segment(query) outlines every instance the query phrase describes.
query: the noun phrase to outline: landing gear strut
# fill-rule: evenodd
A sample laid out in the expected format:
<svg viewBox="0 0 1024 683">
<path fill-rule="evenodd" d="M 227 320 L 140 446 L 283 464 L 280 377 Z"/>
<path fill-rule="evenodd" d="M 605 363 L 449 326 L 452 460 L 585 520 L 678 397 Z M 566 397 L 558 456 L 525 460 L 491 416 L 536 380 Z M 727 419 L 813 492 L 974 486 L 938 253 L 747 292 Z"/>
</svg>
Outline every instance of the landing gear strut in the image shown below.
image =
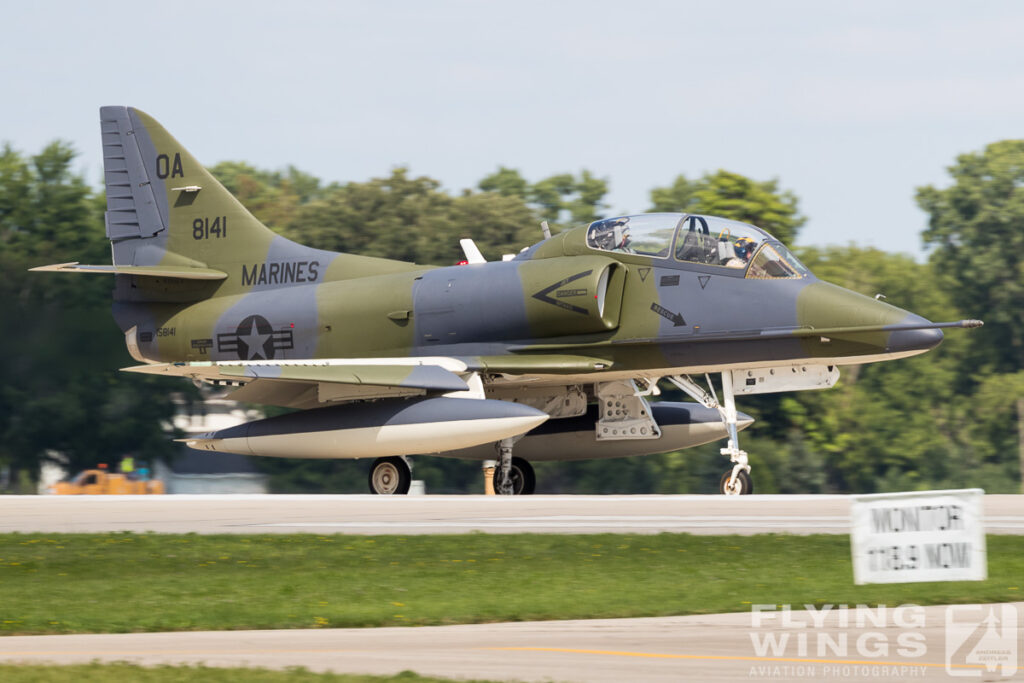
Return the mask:
<svg viewBox="0 0 1024 683">
<path fill-rule="evenodd" d="M 668 376 L 667 379 L 684 392 L 706 407 L 718 410 L 728 434 L 727 447 L 720 449 L 721 455 L 728 455 L 734 467 L 723 475 L 720 484 L 720 493 L 727 495 L 744 495 L 753 493 L 753 487 L 747 453 L 739 448 L 739 443 L 732 371 L 722 371 L 721 376 L 724 405 L 720 405 L 714 392 L 714 386 L 709 375 L 705 375 L 710 392 L 706 391 L 689 376 Z"/>
<path fill-rule="evenodd" d="M 493 483 L 495 493 L 499 495 L 530 495 L 534 493 L 536 480 L 533 468 L 524 458 L 512 457 L 510 465 L 510 474 L 508 480 L 503 479 L 500 466 L 494 468 Z M 504 486 L 507 480 L 510 487 Z"/>
<path fill-rule="evenodd" d="M 371 493 L 383 495 L 404 495 L 408 493 L 411 485 L 411 468 L 406 458 L 398 456 L 378 458 L 372 463 L 369 474 L 369 487 Z"/>
<path fill-rule="evenodd" d="M 493 485 L 495 493 L 499 495 L 529 495 L 534 493 L 536 480 L 534 471 L 529 462 L 522 458 L 512 456 L 512 447 L 519 437 L 505 438 L 497 444 L 500 459 L 494 470 Z"/>
</svg>

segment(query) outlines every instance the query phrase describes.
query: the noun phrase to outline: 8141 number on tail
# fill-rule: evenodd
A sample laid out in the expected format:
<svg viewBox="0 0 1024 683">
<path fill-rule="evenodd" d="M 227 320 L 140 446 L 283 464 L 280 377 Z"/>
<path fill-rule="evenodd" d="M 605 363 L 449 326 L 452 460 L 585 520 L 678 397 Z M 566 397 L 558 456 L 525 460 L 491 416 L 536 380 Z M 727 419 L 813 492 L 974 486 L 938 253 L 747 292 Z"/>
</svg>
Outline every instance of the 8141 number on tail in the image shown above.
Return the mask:
<svg viewBox="0 0 1024 683">
<path fill-rule="evenodd" d="M 203 218 L 196 218 L 193 222 L 193 238 L 196 240 L 226 237 L 227 231 L 227 216 L 218 216 L 211 219 L 207 217 Z"/>
</svg>

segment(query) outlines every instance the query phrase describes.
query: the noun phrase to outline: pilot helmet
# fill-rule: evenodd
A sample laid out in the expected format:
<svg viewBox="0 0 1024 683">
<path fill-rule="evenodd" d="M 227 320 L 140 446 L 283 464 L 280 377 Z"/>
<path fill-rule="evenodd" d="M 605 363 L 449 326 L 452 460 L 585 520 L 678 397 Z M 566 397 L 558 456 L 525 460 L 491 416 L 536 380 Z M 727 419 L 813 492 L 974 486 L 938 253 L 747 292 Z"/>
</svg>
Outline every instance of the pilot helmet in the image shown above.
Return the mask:
<svg viewBox="0 0 1024 683">
<path fill-rule="evenodd" d="M 753 252 L 755 245 L 754 240 L 748 237 L 740 237 L 735 243 L 734 250 L 737 257 L 743 260 L 748 260 Z"/>
<path fill-rule="evenodd" d="M 604 250 L 611 250 L 624 248 L 629 240 L 628 218 L 602 221 L 593 225 L 590 237 L 594 246 Z"/>
</svg>

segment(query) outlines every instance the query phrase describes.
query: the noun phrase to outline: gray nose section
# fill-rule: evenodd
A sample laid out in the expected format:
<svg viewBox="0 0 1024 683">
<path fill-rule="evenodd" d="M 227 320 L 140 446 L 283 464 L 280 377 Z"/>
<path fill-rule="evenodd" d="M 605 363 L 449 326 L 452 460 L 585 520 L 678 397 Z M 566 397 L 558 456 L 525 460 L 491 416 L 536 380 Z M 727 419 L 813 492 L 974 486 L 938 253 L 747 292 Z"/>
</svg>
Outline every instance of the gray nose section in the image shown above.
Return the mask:
<svg viewBox="0 0 1024 683">
<path fill-rule="evenodd" d="M 945 337 L 940 329 L 913 329 L 909 330 L 897 330 L 890 333 L 886 351 L 893 353 L 912 351 L 927 351 L 939 345 Z M 927 320 L 919 316 L 911 315 L 901 322 L 903 324 L 930 324 Z"/>
</svg>

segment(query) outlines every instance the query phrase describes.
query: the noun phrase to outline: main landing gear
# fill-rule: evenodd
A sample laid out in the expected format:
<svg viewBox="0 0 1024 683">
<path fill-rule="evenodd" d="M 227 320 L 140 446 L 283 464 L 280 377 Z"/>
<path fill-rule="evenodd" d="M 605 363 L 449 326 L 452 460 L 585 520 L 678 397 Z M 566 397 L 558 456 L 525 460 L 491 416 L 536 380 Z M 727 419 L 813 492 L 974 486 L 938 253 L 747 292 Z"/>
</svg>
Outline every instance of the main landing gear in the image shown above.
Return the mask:
<svg viewBox="0 0 1024 683">
<path fill-rule="evenodd" d="M 501 465 L 494 467 L 493 482 L 493 487 L 496 494 L 501 495 L 531 495 L 535 492 L 536 478 L 533 468 L 527 460 L 517 457 L 511 457 L 509 476 L 510 486 L 505 486 L 506 479 L 503 477 Z"/>
<path fill-rule="evenodd" d="M 530 463 L 523 458 L 511 456 L 511 443 L 506 446 L 505 442 L 513 442 L 517 439 L 506 439 L 498 444 L 502 459 L 494 469 L 493 480 L 494 492 L 500 495 L 529 495 L 535 493 L 536 479 L 534 470 Z M 412 477 L 410 463 L 405 457 L 394 456 L 378 458 L 371 465 L 368 480 L 370 493 L 380 495 L 404 495 L 409 493 Z M 506 461 L 507 469 L 502 467 L 502 461 Z"/>
<path fill-rule="evenodd" d="M 409 491 L 412 479 L 411 472 L 411 466 L 406 458 L 399 456 L 377 458 L 372 464 L 369 473 L 369 487 L 371 493 L 383 495 L 406 495 Z"/>
<path fill-rule="evenodd" d="M 522 458 L 512 456 L 512 447 L 519 437 L 505 438 L 497 444 L 499 455 L 499 460 L 494 470 L 493 481 L 493 487 L 496 494 L 501 495 L 529 495 L 534 493 L 536 481 L 534 470 L 528 461 Z"/>
<path fill-rule="evenodd" d="M 720 484 L 720 493 L 727 495 L 742 495 L 754 493 L 747 453 L 739 448 L 736 407 L 732 371 L 723 371 L 721 376 L 724 405 L 719 404 L 714 391 L 714 386 L 709 375 L 704 375 L 711 393 L 702 387 L 689 376 L 682 375 L 665 377 L 672 383 L 704 406 L 718 410 L 728 434 L 727 446 L 719 451 L 729 457 L 734 466 L 723 475 Z"/>
</svg>

